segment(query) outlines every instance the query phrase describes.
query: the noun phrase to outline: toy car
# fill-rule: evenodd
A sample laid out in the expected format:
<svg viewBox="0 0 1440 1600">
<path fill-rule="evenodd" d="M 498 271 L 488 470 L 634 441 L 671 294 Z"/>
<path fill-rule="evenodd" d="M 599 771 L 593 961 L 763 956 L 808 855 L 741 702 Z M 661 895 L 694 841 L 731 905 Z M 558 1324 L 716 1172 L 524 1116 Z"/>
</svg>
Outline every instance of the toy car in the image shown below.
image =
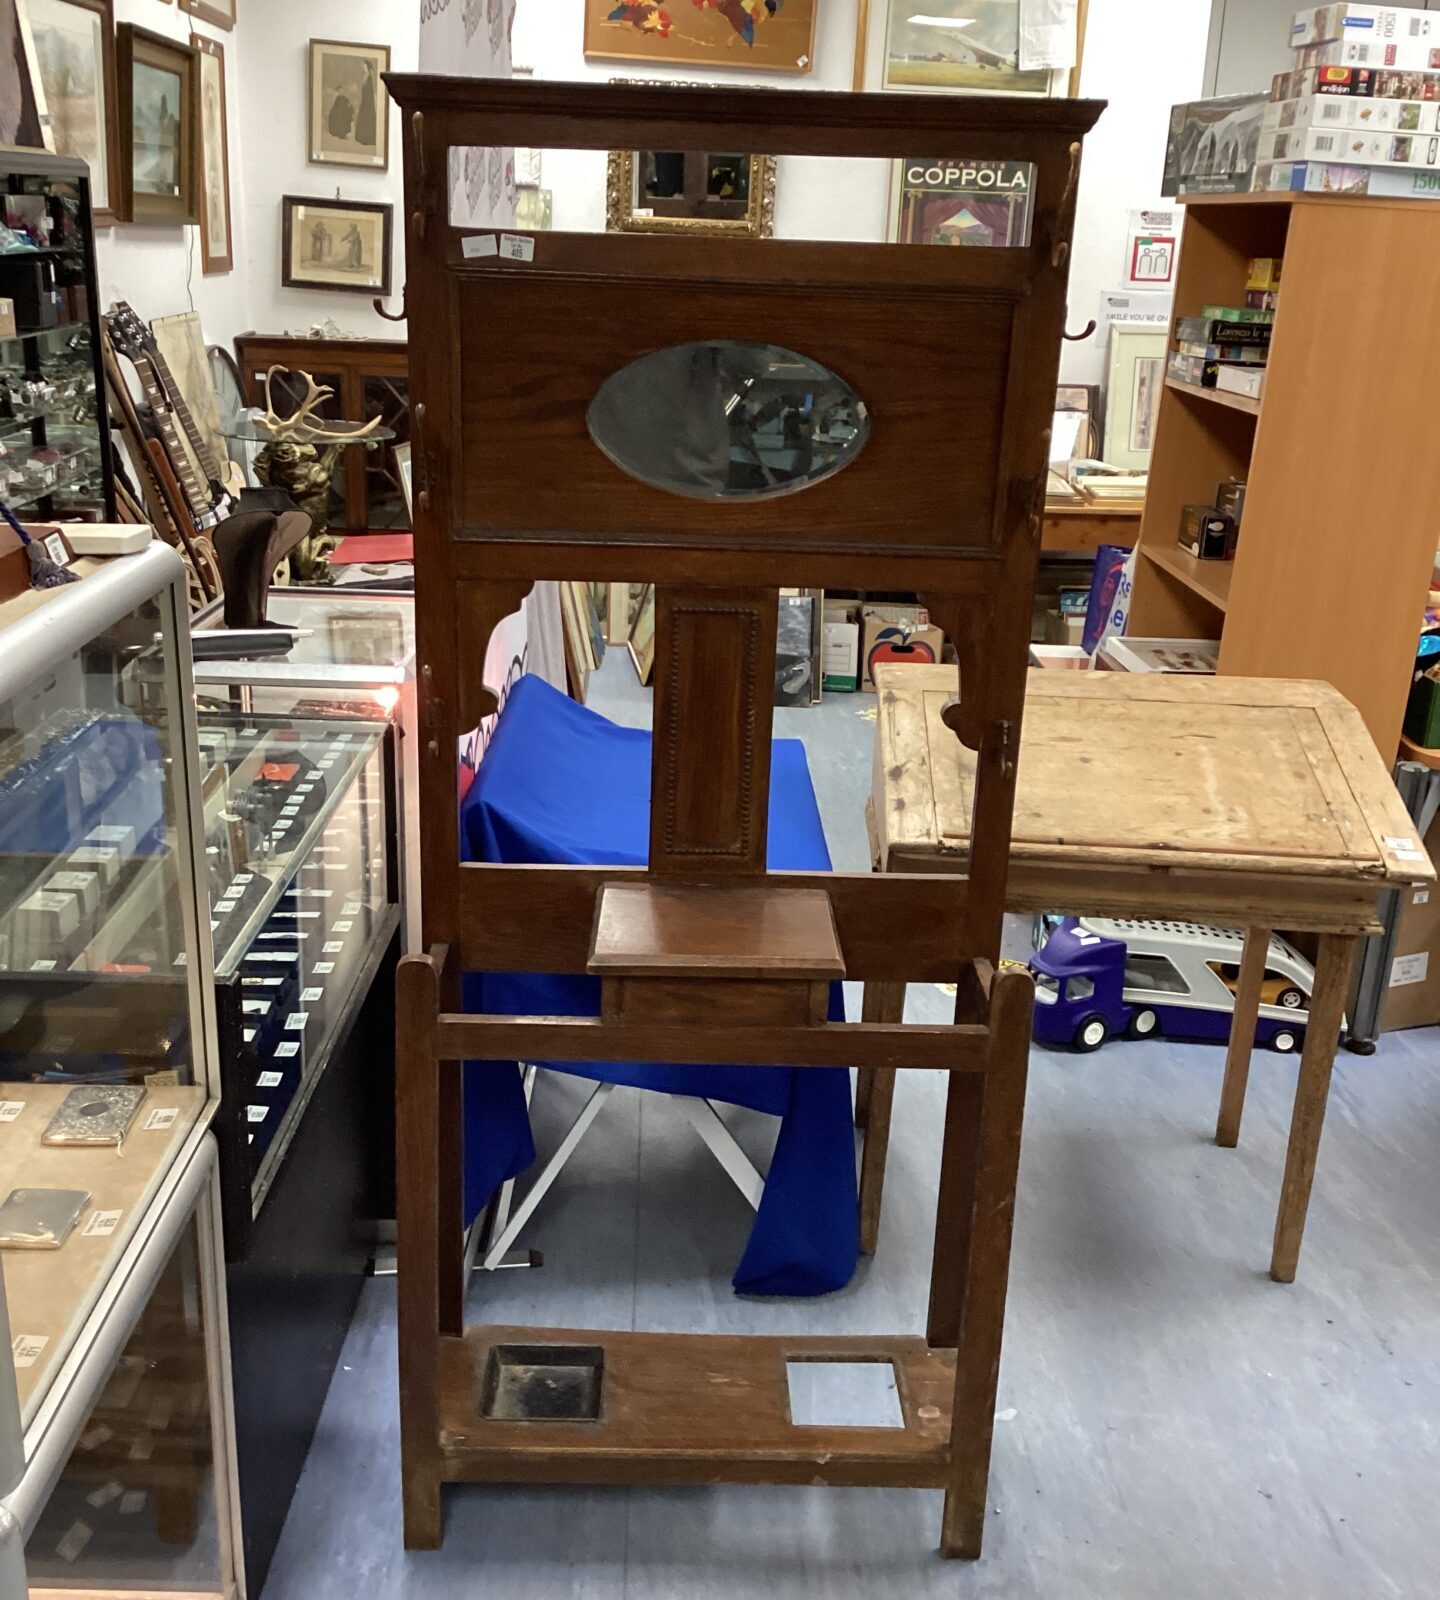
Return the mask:
<svg viewBox="0 0 1440 1600">
<path fill-rule="evenodd" d="M 1116 1034 L 1141 1039 L 1161 1032 L 1184 1039 L 1227 1041 L 1244 943 L 1244 931 L 1179 922 L 1090 918 L 1061 919 L 1033 956 L 1029 966 L 1037 984 L 1033 1034 L 1036 1041 L 1094 1051 Z M 1256 1027 L 1256 1043 L 1285 1052 L 1301 1049 L 1314 977 L 1313 967 L 1282 939 L 1271 936 Z"/>
</svg>

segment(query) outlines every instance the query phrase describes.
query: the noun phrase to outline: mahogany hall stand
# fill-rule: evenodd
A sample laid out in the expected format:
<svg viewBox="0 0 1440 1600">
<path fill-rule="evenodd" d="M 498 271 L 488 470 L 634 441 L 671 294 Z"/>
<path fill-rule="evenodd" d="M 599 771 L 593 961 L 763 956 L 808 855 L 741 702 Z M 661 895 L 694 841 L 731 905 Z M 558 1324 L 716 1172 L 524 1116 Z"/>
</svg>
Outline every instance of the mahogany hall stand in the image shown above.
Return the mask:
<svg viewBox="0 0 1440 1600">
<path fill-rule="evenodd" d="M 1216 1138 L 1232 1148 L 1238 1139 L 1269 940 L 1274 929 L 1320 935 L 1316 980 L 1308 1015 L 1271 1262 L 1271 1277 L 1287 1284 L 1295 1278 L 1338 1039 L 1361 943 L 1379 928 L 1378 906 L 1388 891 L 1433 880 L 1434 872 L 1362 718 L 1329 684 L 1298 681 L 1032 670 L 1013 826 L 1007 909 L 1217 923 L 1246 928 Z M 870 815 L 878 871 L 889 874 L 967 870 L 975 762 L 945 734 L 941 716 L 957 685 L 954 667 L 877 668 L 877 733 Z M 862 1070 L 856 1118 L 866 1129 L 861 1182 L 861 1249 L 875 1250 L 895 1073 L 882 1069 Z M 865 1013 L 881 1024 L 903 1016 L 904 984 L 869 985 Z"/>
<path fill-rule="evenodd" d="M 1096 102 L 502 81 L 388 75 L 404 118 L 420 678 L 423 955 L 406 958 L 398 976 L 397 1116 L 400 1393 L 406 1545 L 433 1549 L 442 1539 L 442 1483 L 809 1484 L 943 1488 L 942 1552 L 972 1558 L 981 1551 L 1026 1073 L 1032 987 L 1026 973 L 997 971 L 1033 590 L 1081 144 L 1101 108 Z M 467 1059 L 918 1065 L 950 1075 L 928 1317 L 923 1337 L 722 1337 L 463 1325 L 460 1063 Z M 966 661 L 966 696 L 943 715 L 976 757 L 974 870 L 968 875 L 767 874 L 766 833 L 778 585 L 919 591 Z M 465 236 L 448 224 L 449 152 L 476 147 L 735 149 L 773 155 L 897 158 L 923 149 L 1033 164 L 1033 237 L 1026 248 L 958 249 L 626 234 Z M 648 870 L 459 864 L 456 741 L 496 704 L 480 673 L 490 631 L 543 578 L 657 583 L 652 837 Z M 586 413 L 604 382 L 650 351 L 735 340 L 795 353 L 839 376 L 864 403 L 870 438 L 844 469 L 793 494 L 686 498 L 624 472 L 589 436 Z M 788 1407 L 787 1362 L 892 1363 L 905 1423 L 895 1430 L 794 1424 Z M 601 1017 L 550 1018 L 460 1015 L 459 975 L 505 969 L 600 975 Z M 827 1022 L 823 988 L 837 976 L 880 982 L 945 978 L 959 986 L 953 1027 Z"/>
</svg>

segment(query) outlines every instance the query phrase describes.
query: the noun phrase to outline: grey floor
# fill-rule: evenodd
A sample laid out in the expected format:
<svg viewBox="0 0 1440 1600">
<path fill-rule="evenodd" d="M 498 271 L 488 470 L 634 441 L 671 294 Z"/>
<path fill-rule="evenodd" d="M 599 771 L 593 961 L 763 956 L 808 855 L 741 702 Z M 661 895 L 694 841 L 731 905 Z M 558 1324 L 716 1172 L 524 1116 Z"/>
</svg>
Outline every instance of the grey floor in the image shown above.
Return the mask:
<svg viewBox="0 0 1440 1600">
<path fill-rule="evenodd" d="M 1340 1057 L 1298 1283 L 1281 1289 L 1265 1273 L 1296 1067 L 1295 1057 L 1257 1056 L 1240 1149 L 1222 1152 L 1211 1141 L 1223 1061 L 1219 1049 L 1162 1042 L 1111 1044 L 1094 1057 L 1033 1053 L 985 1558 L 977 1565 L 942 1563 L 935 1554 L 941 1497 L 927 1492 L 719 1488 L 711 1490 L 449 1489 L 444 1550 L 407 1556 L 400 1540 L 393 1278 L 367 1284 L 265 1594 L 265 1600 L 445 1599 L 482 1594 L 505 1600 L 720 1600 L 967 1596 L 995 1600 L 1359 1600 L 1440 1595 L 1440 1036 L 1430 1030 L 1386 1037 L 1375 1058 Z M 544 1270 L 492 1273 L 476 1282 L 471 1315 L 499 1321 L 688 1330 L 887 1332 L 921 1329 L 942 1086 L 933 1075 L 901 1074 L 880 1249 L 845 1292 L 819 1303 L 738 1301 L 728 1285 L 749 1221 L 743 1200 L 665 1100 L 619 1090 L 535 1220 L 527 1243 L 545 1251 Z M 779 713 L 779 732 L 805 738 L 837 867 L 866 866 L 862 808 L 869 779 L 873 700 L 834 696 L 823 707 Z M 641 722 L 649 711 L 626 662 L 614 655 L 595 682 L 594 704 L 622 721 Z M 578 1107 L 579 1083 L 548 1077 L 535 1104 L 542 1149 Z M 730 1124 L 763 1166 L 767 1119 L 738 1114 Z M 912 988 L 910 1020 L 943 1017 L 949 996 Z"/>
</svg>

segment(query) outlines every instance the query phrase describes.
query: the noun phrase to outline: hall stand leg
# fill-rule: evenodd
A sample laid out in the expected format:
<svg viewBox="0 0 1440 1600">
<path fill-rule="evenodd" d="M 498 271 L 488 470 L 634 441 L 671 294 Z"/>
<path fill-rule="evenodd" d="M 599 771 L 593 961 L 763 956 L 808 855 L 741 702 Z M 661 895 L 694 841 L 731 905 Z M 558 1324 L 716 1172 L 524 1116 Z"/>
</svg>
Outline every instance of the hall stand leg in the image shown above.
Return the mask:
<svg viewBox="0 0 1440 1600">
<path fill-rule="evenodd" d="M 438 1067 L 439 1126 L 447 1131 L 438 1148 L 437 1266 L 439 1293 L 438 1329 L 441 1337 L 462 1337 L 464 1329 L 464 1303 L 466 1286 L 463 1184 L 463 1072 L 458 1063 Z M 462 1010 L 459 977 L 447 969 L 440 974 L 440 1010 L 454 1013 Z"/>
<path fill-rule="evenodd" d="M 1000 972 L 992 981 L 990 1057 L 985 1074 L 952 1074 L 951 1114 L 961 1109 L 977 1114 L 973 1138 L 966 1141 L 960 1164 L 967 1168 L 973 1159 L 973 1184 L 966 1225 L 968 1252 L 961 1282 L 959 1325 L 954 1329 L 957 1351 L 956 1384 L 952 1417 L 950 1480 L 946 1487 L 941 1536 L 942 1556 L 978 1559 L 983 1541 L 1026 1087 L 1034 989 L 1029 974 L 1013 969 Z M 980 1086 L 980 1095 L 963 1094 L 957 1103 L 955 1087 L 967 1078 Z M 947 1193 L 942 1175 L 941 1226 L 948 1226 Z M 947 1156 L 956 1126 L 947 1114 Z M 936 1304 L 932 1293 L 930 1338 L 934 1344 Z M 937 1229 L 937 1288 L 942 1260 Z"/>
<path fill-rule="evenodd" d="M 857 1128 L 863 1130 L 867 1127 L 876 1069 L 874 1067 L 862 1066 L 857 1068 L 854 1121 Z M 871 985 L 867 984 L 864 988 L 864 1004 L 862 1015 L 868 1019 L 869 1015 Z"/>
<path fill-rule="evenodd" d="M 897 1069 L 890 1067 L 869 1068 L 869 1091 L 861 1165 L 859 1192 L 860 1228 L 860 1247 L 863 1254 L 873 1254 L 877 1247 L 892 1111 Z M 867 1023 L 899 1024 L 904 1021 L 906 984 L 871 982 L 865 988 L 862 1018 Z"/>
<path fill-rule="evenodd" d="M 1216 1144 L 1232 1149 L 1237 1146 L 1244 1107 L 1266 961 L 1272 930 L 1252 927 L 1247 931 L 1233 1009 L 1231 1029 L 1216 1132 Z"/>
<path fill-rule="evenodd" d="M 1326 934 L 1320 938 L 1316 974 L 1298 1080 L 1282 1190 L 1274 1237 L 1270 1276 L 1277 1282 L 1290 1283 L 1295 1279 L 1341 1025 L 1363 939 L 1356 935 Z"/>
<path fill-rule="evenodd" d="M 437 1053 L 442 975 L 449 951 L 436 945 L 428 956 L 404 956 L 397 970 L 396 1023 L 397 1255 L 397 1305 L 404 1537 L 406 1549 L 439 1549 L 442 1534 L 441 1465 L 439 1457 L 438 1342 L 443 1297 L 441 1284 L 442 1238 L 438 1153 L 447 1142 L 458 1142 L 459 1128 L 442 1127 L 443 1090 Z M 459 1064 L 450 1064 L 449 1074 L 458 1078 Z"/>
</svg>

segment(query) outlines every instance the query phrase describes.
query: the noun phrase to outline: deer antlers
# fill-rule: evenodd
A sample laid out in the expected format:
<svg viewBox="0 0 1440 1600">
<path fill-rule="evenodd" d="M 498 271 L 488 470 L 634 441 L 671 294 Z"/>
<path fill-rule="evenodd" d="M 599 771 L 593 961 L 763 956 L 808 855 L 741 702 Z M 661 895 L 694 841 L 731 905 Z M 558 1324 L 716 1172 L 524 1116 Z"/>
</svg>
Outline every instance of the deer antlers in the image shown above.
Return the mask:
<svg viewBox="0 0 1440 1600">
<path fill-rule="evenodd" d="M 332 397 L 334 392 L 331 387 L 317 384 L 312 375 L 302 370 L 298 375 L 305 381 L 306 393 L 291 416 L 281 417 L 276 413 L 272 396 L 272 382 L 277 373 L 289 373 L 290 369 L 278 364 L 272 366 L 265 375 L 263 387 L 265 402 L 264 423 L 276 442 L 314 442 L 320 440 L 357 440 L 365 438 L 380 426 L 380 418 L 375 418 L 366 423 L 349 427 L 329 422 L 315 414 L 323 402 Z"/>
</svg>

